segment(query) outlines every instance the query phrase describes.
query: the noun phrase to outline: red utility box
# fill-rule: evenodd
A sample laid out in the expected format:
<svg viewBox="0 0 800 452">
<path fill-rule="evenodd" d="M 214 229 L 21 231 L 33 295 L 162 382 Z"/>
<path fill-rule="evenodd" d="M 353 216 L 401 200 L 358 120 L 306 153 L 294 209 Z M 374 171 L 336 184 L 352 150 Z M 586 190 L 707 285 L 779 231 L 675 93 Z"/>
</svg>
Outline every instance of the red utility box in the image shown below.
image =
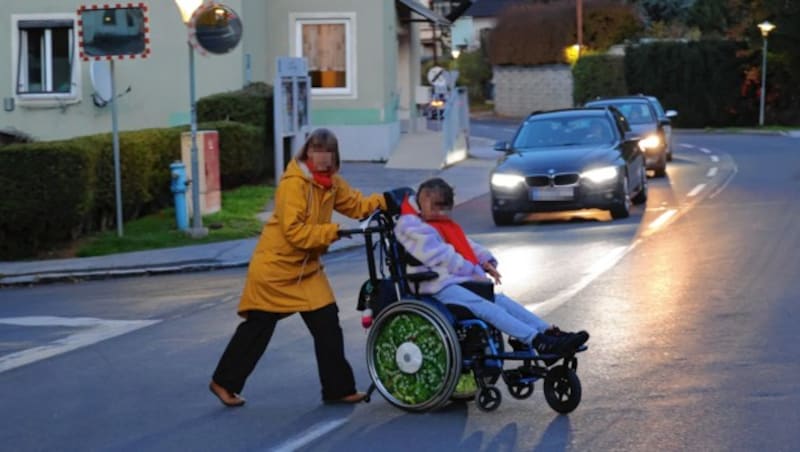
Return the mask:
<svg viewBox="0 0 800 452">
<path fill-rule="evenodd" d="M 221 193 L 218 131 L 197 131 L 196 137 L 198 150 L 199 183 L 201 214 L 207 214 L 218 212 L 221 208 Z M 181 148 L 182 162 L 186 165 L 187 179 L 191 180 L 193 173 L 191 165 L 191 132 L 184 132 L 181 136 Z M 192 194 L 192 188 L 189 184 L 186 197 L 190 215 L 193 215 Z"/>
</svg>

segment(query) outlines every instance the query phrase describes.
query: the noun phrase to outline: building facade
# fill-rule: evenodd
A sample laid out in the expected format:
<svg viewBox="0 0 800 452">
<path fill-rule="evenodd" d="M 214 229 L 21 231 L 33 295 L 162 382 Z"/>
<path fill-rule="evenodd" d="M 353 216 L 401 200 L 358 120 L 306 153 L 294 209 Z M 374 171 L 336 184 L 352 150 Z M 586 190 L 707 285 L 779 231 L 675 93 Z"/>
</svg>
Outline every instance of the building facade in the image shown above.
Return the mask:
<svg viewBox="0 0 800 452">
<path fill-rule="evenodd" d="M 274 82 L 276 57 L 284 56 L 306 57 L 312 82 L 311 125 L 331 128 L 340 136 L 343 158 L 350 160 L 387 160 L 399 142 L 401 131 L 414 129 L 420 79 L 419 24 L 434 21 L 440 26 L 448 25 L 447 21 L 415 0 L 228 0 L 222 1 L 240 14 L 244 30 L 241 43 L 226 55 L 195 56 L 197 99 L 210 94 L 239 89 L 249 82 Z M 68 5 L 61 0 L 6 0 L 0 20 L 0 35 L 5 34 L 10 41 L 0 47 L 0 61 L 5 61 L 10 69 L 0 72 L 0 93 L 4 108 L 0 113 L 0 132 L 25 134 L 39 140 L 50 140 L 111 131 L 109 106 L 98 101 L 92 82 L 92 63 L 80 59 L 77 9 L 82 4 Z M 114 61 L 114 70 L 120 130 L 180 125 L 189 123 L 189 51 L 186 28 L 173 1 L 151 0 L 142 2 L 147 8 L 150 53 L 146 57 Z"/>
</svg>

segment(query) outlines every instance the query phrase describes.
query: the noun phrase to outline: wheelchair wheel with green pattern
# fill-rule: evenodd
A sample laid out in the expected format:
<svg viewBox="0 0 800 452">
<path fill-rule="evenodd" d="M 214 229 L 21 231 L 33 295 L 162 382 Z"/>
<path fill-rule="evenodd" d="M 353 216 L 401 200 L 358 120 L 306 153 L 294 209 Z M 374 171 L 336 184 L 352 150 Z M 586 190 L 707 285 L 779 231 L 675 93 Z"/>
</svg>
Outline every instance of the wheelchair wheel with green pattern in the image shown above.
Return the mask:
<svg viewBox="0 0 800 452">
<path fill-rule="evenodd" d="M 384 309 L 376 318 L 368 336 L 366 349 L 368 372 L 377 389 L 391 404 L 409 411 L 426 411 L 435 409 L 449 400 L 461 375 L 461 355 L 457 336 L 448 319 L 435 307 L 425 302 L 414 300 L 401 300 Z"/>
</svg>

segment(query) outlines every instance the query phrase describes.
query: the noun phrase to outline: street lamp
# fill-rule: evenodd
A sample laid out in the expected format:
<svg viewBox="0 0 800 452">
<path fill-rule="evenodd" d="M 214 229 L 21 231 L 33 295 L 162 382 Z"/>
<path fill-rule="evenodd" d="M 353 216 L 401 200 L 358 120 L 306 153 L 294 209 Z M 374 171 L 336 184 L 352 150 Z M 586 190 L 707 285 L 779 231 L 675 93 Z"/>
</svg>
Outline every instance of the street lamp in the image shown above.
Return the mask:
<svg viewBox="0 0 800 452">
<path fill-rule="evenodd" d="M 762 78 L 760 95 L 759 126 L 763 126 L 764 122 L 765 99 L 766 85 L 767 56 L 768 40 L 767 38 L 769 33 L 776 28 L 775 25 L 767 21 L 765 21 L 757 25 L 762 34 L 763 40 L 762 63 Z"/>
<path fill-rule="evenodd" d="M 189 233 L 192 237 L 199 238 L 207 235 L 207 229 L 203 228 L 202 222 L 199 187 L 200 183 L 198 154 L 197 141 L 197 118 L 195 92 L 195 78 L 194 49 L 190 41 L 187 38 L 187 43 L 189 50 L 189 73 L 190 95 L 190 123 L 191 145 L 190 151 L 191 157 L 191 169 L 192 201 L 193 221 Z M 183 23 L 188 25 L 193 13 L 203 4 L 204 0 L 174 0 L 180 12 Z"/>
</svg>

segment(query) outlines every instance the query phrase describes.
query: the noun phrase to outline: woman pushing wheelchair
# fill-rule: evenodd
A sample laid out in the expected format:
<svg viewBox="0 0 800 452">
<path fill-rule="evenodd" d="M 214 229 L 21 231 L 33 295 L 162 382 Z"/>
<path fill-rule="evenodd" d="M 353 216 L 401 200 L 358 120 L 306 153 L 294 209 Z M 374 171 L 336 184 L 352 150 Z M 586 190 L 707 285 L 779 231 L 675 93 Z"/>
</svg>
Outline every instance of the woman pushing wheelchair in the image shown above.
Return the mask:
<svg viewBox="0 0 800 452">
<path fill-rule="evenodd" d="M 386 209 L 386 202 L 382 193 L 363 196 L 358 190 L 352 189 L 339 174 L 340 158 L 337 137 L 328 129 L 318 129 L 311 133 L 298 155 L 290 161 L 276 189 L 274 212 L 265 225 L 249 265 L 246 281 L 237 311 L 244 320 L 237 328 L 218 363 L 209 386 L 210 390 L 225 406 L 240 407 L 246 402 L 240 395 L 246 380 L 265 351 L 278 321 L 298 311 L 313 337 L 323 401 L 327 403 L 358 403 L 365 399 L 365 393 L 357 392 L 352 368 L 345 357 L 343 337 L 334 294 L 325 274 L 321 258 L 331 244 L 342 236 L 338 225 L 332 222 L 333 210 L 352 218 L 360 218 L 377 209 Z"/>
</svg>

